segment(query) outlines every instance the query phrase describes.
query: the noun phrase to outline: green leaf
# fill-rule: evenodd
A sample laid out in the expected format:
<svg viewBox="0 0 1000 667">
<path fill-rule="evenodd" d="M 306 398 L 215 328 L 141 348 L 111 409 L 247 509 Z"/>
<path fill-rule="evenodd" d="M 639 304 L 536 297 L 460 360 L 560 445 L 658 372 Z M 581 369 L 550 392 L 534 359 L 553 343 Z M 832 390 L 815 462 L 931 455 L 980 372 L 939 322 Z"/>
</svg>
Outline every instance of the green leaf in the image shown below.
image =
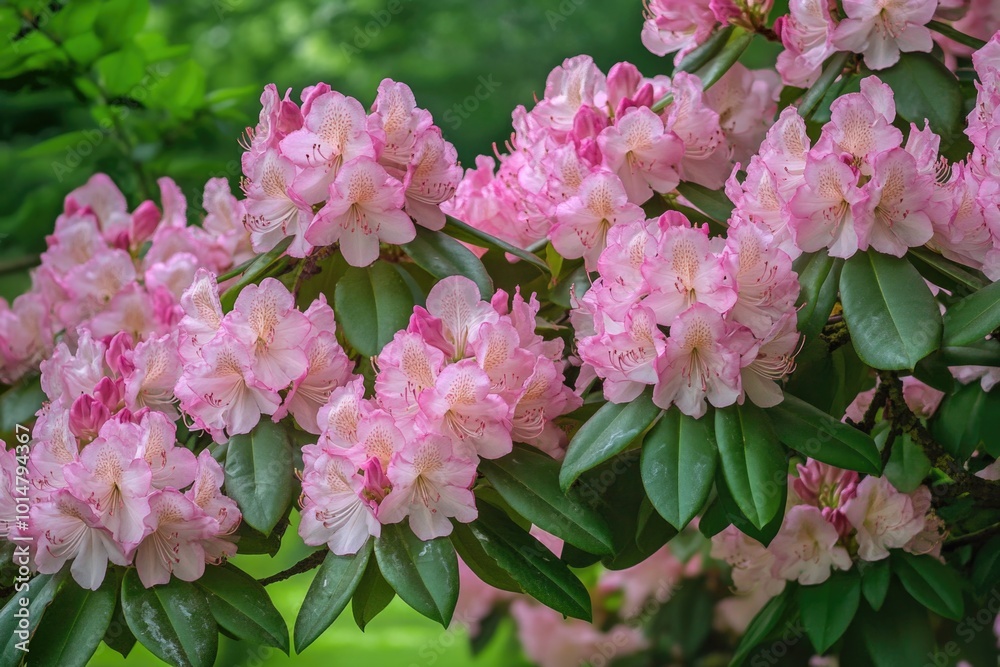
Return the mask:
<svg viewBox="0 0 1000 667">
<path fill-rule="evenodd" d="M 350 556 L 340 556 L 329 553 L 318 570 L 307 592 L 295 621 L 294 636 L 296 654 L 300 653 L 311 644 L 339 617 L 358 588 L 368 566 L 372 550 L 372 540 L 368 540 L 357 554 Z"/>
<path fill-rule="evenodd" d="M 533 253 L 527 251 L 471 226 L 448 215 L 443 231 L 453 238 L 479 247 L 496 249 L 525 261 L 533 266 L 546 276 L 550 275 L 549 268 L 546 262 Z"/>
<path fill-rule="evenodd" d="M 585 423 L 571 440 L 562 464 L 559 480 L 562 489 L 568 489 L 580 475 L 621 452 L 649 427 L 662 411 L 652 403 L 651 391 L 647 390 L 631 402 L 622 404 L 606 403 Z"/>
<path fill-rule="evenodd" d="M 148 0 L 108 0 L 101 3 L 100 11 L 94 23 L 94 31 L 104 44 L 111 47 L 115 47 L 122 44 L 142 29 L 145 25 L 149 9 Z"/>
<path fill-rule="evenodd" d="M 416 537 L 407 525 L 399 524 L 390 524 L 382 527 L 382 535 L 376 540 L 375 552 L 380 571 L 401 599 L 417 611 L 445 627 L 449 625 L 456 605 L 459 584 L 457 559 L 454 548 L 447 538 L 439 538 L 424 542 Z"/>
<path fill-rule="evenodd" d="M 292 446 L 288 434 L 284 427 L 264 418 L 249 434 L 233 436 L 228 444 L 225 466 L 225 487 L 227 495 L 236 501 L 247 524 L 266 535 L 270 534 L 293 500 L 294 472 Z"/>
<path fill-rule="evenodd" d="M 935 652 L 934 635 L 927 612 L 918 605 L 896 584 L 891 586 L 881 610 L 877 613 L 866 605 L 861 605 L 843 643 L 845 654 L 842 664 L 848 667 L 871 665 L 875 667 L 905 667 L 935 664 L 930 661 Z M 864 663 L 847 655 L 848 651 L 861 651 L 870 662 Z"/>
<path fill-rule="evenodd" d="M 929 53 L 914 53 L 901 53 L 898 64 L 878 71 L 879 78 L 893 89 L 897 113 L 905 120 L 922 127 L 925 119 L 929 120 L 931 129 L 943 137 L 946 143 L 959 132 L 964 120 L 961 88 L 955 76 L 940 60 Z"/>
<path fill-rule="evenodd" d="M 218 277 L 219 283 L 239 275 L 239 280 L 227 289 L 220 297 L 221 306 L 224 312 L 230 312 L 238 296 L 247 285 L 258 282 L 269 274 L 285 261 L 285 252 L 290 245 L 294 237 L 286 237 L 271 250 L 250 260 L 246 263 Z"/>
<path fill-rule="evenodd" d="M 780 594 L 770 599 L 749 624 L 738 645 L 730 663 L 730 667 L 738 667 L 743 664 L 757 646 L 765 641 L 770 634 L 778 627 L 791 607 L 794 597 L 795 585 L 791 582 Z"/>
<path fill-rule="evenodd" d="M 246 573 L 232 565 L 206 567 L 205 574 L 195 583 L 205 594 L 213 616 L 220 627 L 232 635 L 244 641 L 275 647 L 288 654 L 289 650 L 288 627 L 263 586 Z"/>
<path fill-rule="evenodd" d="M 834 418 L 827 413 L 787 393 L 783 401 L 778 405 L 767 410 L 778 438 L 789 447 L 807 456 L 838 467 L 875 475 L 879 475 L 882 467 L 880 453 L 872 438 L 861 431 Z"/>
<path fill-rule="evenodd" d="M 697 70 L 696 74 L 701 80 L 703 89 L 707 90 L 721 79 L 739 59 L 753 41 L 754 33 L 736 26 L 721 51 L 710 61 Z"/>
<path fill-rule="evenodd" d="M 1000 536 L 993 538 L 986 542 L 976 555 L 972 573 L 972 582 L 975 589 L 979 591 L 991 590 L 1000 580 Z"/>
<path fill-rule="evenodd" d="M 952 394 L 945 396 L 930 424 L 930 430 L 935 439 L 939 441 L 950 454 L 961 461 L 967 460 L 983 440 L 992 440 L 1000 429 L 1000 391 L 984 392 L 977 381 L 966 385 L 962 385 Z"/>
<path fill-rule="evenodd" d="M 165 662 L 183 667 L 210 667 L 214 664 L 217 652 L 218 632 L 210 607 L 203 593 L 192 584 L 173 578 L 166 584 L 146 589 L 142 584 L 135 569 L 129 567 L 124 578 L 122 592 L 123 613 L 133 634 L 153 654 Z"/>
<path fill-rule="evenodd" d="M 30 665 L 40 667 L 85 667 L 98 647 L 111 623 L 118 597 L 119 573 L 110 569 L 96 592 L 84 589 L 72 581 L 67 581 L 58 591 L 31 641 Z"/>
<path fill-rule="evenodd" d="M 851 334 L 851 339 L 860 358 L 868 365 L 883 370 L 911 369 L 923 358 L 939 347 L 942 325 L 938 305 L 920 274 L 905 260 L 872 251 L 857 253 L 845 263 L 841 276 L 840 287 L 844 316 Z"/>
<path fill-rule="evenodd" d="M 828 320 L 837 298 L 840 273 L 843 265 L 843 260 L 830 257 L 825 250 L 800 256 L 795 262 L 793 266 L 799 276 L 801 288 L 797 304 L 799 308 L 797 316 L 798 328 L 804 337 L 810 340 L 819 335 Z"/>
<path fill-rule="evenodd" d="M 909 494 L 918 488 L 930 473 L 932 465 L 929 459 L 920 446 L 913 442 L 909 434 L 903 433 L 896 438 L 892 446 L 889 460 L 885 467 L 885 476 L 899 492 Z"/>
<path fill-rule="evenodd" d="M 338 324 L 350 344 L 365 357 L 375 357 L 398 331 L 406 328 L 414 305 L 412 293 L 403 278 L 388 263 L 379 261 L 365 268 L 350 267 L 337 284 L 334 296 L 334 305 Z"/>
<path fill-rule="evenodd" d="M 467 524 L 454 522 L 454 527 L 450 539 L 462 561 L 484 582 L 495 588 L 516 593 L 523 593 L 522 587 L 506 571 L 501 568 L 494 558 L 487 553 Z M 594 562 L 600 559 L 595 555 Z"/>
<path fill-rule="evenodd" d="M 95 62 L 94 66 L 104 90 L 111 96 L 120 96 L 128 94 L 136 85 L 140 83 L 145 75 L 145 64 L 141 51 L 134 46 L 127 46 L 119 50 L 101 57 Z"/>
<path fill-rule="evenodd" d="M 717 472 L 716 483 L 717 498 L 705 512 L 706 525 L 702 532 L 707 535 L 709 531 L 717 532 L 732 524 L 739 530 L 765 546 L 769 545 L 781 528 L 788 491 L 787 476 L 781 481 L 777 483 L 777 488 L 780 495 L 779 509 L 771 520 L 763 527 L 758 529 L 742 511 L 734 499 L 720 470 Z"/>
<path fill-rule="evenodd" d="M 844 71 L 844 66 L 851 54 L 847 52 L 834 53 L 827 61 L 821 74 L 803 96 L 797 108 L 799 115 L 808 121 L 813 114 L 817 111 L 827 94 Z"/>
<path fill-rule="evenodd" d="M 913 598 L 938 615 L 954 620 L 961 620 L 964 608 L 962 593 L 962 581 L 957 572 L 949 566 L 928 555 L 918 556 L 904 552 L 895 552 L 893 556 L 892 566 L 903 585 Z"/>
<path fill-rule="evenodd" d="M 37 575 L 29 581 L 26 589 L 15 591 L 15 595 L 10 599 L 0 612 L 0 635 L 5 643 L 0 654 L 0 665 L 18 665 L 25 654 L 18 646 L 31 648 L 21 642 L 30 641 L 35 634 L 47 610 L 60 588 L 69 577 L 69 568 L 64 567 L 59 573 L 52 575 Z M 22 617 L 14 615 L 19 613 L 27 615 L 28 628 L 19 627 Z M 22 600 L 29 601 L 26 607 L 21 605 Z"/>
<path fill-rule="evenodd" d="M 382 575 L 375 559 L 369 558 L 368 563 L 351 599 L 352 613 L 355 621 L 360 630 L 364 631 L 368 624 L 373 619 L 386 608 L 395 596 L 395 592 Z"/>
<path fill-rule="evenodd" d="M 786 482 L 787 468 L 785 454 L 766 412 L 748 402 L 741 406 L 735 405 L 715 411 L 715 429 L 721 461 L 721 469 L 733 499 L 742 512 L 756 528 L 761 529 L 771 521 L 781 508 L 782 501 L 782 488 Z"/>
<path fill-rule="evenodd" d="M 856 572 L 835 572 L 822 584 L 810 586 L 800 586 L 797 591 L 802 621 L 808 636 L 818 654 L 824 653 L 845 633 L 856 613 L 861 599 L 861 581 Z"/>
<path fill-rule="evenodd" d="M 1000 282 L 993 283 L 966 297 L 950 307 L 943 316 L 944 333 L 942 339 L 942 346 L 963 346 L 981 340 L 1000 325 Z"/>
<path fill-rule="evenodd" d="M 711 190 L 701 185 L 689 182 L 681 182 L 676 189 L 682 195 L 696 207 L 717 222 L 725 226 L 735 206 L 721 190 Z"/>
<path fill-rule="evenodd" d="M 733 26 L 727 26 L 718 30 L 697 47 L 687 54 L 677 66 L 674 71 L 685 72 L 694 72 L 706 64 L 719 53 L 728 41 L 733 31 Z"/>
<path fill-rule="evenodd" d="M 119 591 L 116 591 L 116 604 L 111 622 L 103 638 L 104 643 L 112 649 L 122 655 L 126 659 L 136 643 L 136 639 L 129 628 L 122 609 L 121 597 L 117 593 L 121 590 L 119 585 Z"/>
<path fill-rule="evenodd" d="M 590 622 L 591 616 L 590 594 L 577 577 L 546 547 L 508 517 L 500 510 L 485 502 L 479 502 L 479 519 L 469 524 L 469 529 L 482 546 L 484 551 L 517 581 L 523 591 L 543 604 L 565 615 Z"/>
<path fill-rule="evenodd" d="M 593 553 L 608 554 L 614 552 L 611 531 L 604 519 L 572 489 L 564 493 L 559 484 L 559 462 L 533 448 L 517 444 L 511 453 L 499 459 L 480 461 L 480 471 L 509 506 L 533 524 L 574 545 Z"/>
<path fill-rule="evenodd" d="M 476 283 L 484 300 L 489 300 L 494 294 L 493 282 L 479 258 L 466 247 L 446 234 L 417 226 L 415 240 L 401 246 L 416 264 L 433 276 L 439 279 L 457 275 L 465 276 Z"/>
<path fill-rule="evenodd" d="M 166 76 L 150 86 L 145 102 L 150 108 L 167 110 L 181 118 L 188 118 L 192 116 L 194 111 L 204 103 L 206 83 L 206 73 L 200 64 L 194 60 L 184 60 L 179 64 Z"/>
<path fill-rule="evenodd" d="M 666 411 L 655 427 L 648 433 L 643 443 L 641 463 L 642 481 L 651 502 L 661 516 L 677 529 L 682 530 L 704 505 L 711 490 L 715 475 L 718 457 L 717 449 L 709 420 L 689 417 L 674 407 Z"/>
<path fill-rule="evenodd" d="M 878 611 L 884 603 L 890 585 L 891 571 L 889 558 L 872 562 L 860 561 L 865 566 L 861 569 L 862 581 L 862 593 L 873 610 Z"/>
<path fill-rule="evenodd" d="M 909 249 L 906 256 L 925 278 L 935 284 L 950 290 L 956 294 L 964 294 L 978 290 L 989 283 L 981 273 L 975 272 L 948 259 L 924 246 Z"/>
</svg>

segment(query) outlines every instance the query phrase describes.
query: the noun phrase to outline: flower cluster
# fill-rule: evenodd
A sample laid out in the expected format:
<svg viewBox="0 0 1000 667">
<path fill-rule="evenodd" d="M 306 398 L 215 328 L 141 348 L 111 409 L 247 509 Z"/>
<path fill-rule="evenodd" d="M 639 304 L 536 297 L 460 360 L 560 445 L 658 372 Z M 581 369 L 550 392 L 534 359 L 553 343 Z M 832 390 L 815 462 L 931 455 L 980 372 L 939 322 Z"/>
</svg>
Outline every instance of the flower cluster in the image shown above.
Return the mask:
<svg viewBox="0 0 1000 667">
<path fill-rule="evenodd" d="M 237 551 L 231 538 L 242 517 L 235 503 L 220 492 L 224 472 L 206 449 L 197 455 L 177 442 L 176 412 L 166 398 L 173 386 L 172 374 L 177 373 L 176 346 L 169 335 L 133 344 L 128 332 L 117 333 L 107 344 L 81 328 L 74 354 L 62 341 L 51 358 L 41 363 L 42 386 L 48 398 L 35 423 L 28 465 L 31 488 L 30 520 L 24 532 L 35 541 L 34 565 L 40 573 L 56 573 L 69 560 L 73 577 L 84 588 L 95 590 L 104 579 L 108 561 L 120 565 L 134 564 L 145 587 L 168 582 L 171 575 L 190 582 L 202 576 L 206 562 L 219 563 Z"/>
<path fill-rule="evenodd" d="M 535 333 L 538 302 L 498 291 L 490 302 L 482 301 L 476 284 L 461 276 L 440 281 L 427 296 L 426 307 L 416 307 L 406 330 L 398 332 L 377 357 L 374 398 L 366 399 L 361 379 L 336 389 L 317 414 L 322 436 L 316 444 L 303 447 L 301 536 L 308 545 L 327 544 L 337 554 L 355 553 L 371 535 L 379 536 L 381 524 L 396 523 L 407 517 L 415 534 L 424 541 L 451 533 L 450 517 L 466 523 L 478 516 L 471 488 L 479 458 L 497 458 L 510 452 L 514 441 L 531 444 L 558 456 L 565 437 L 551 420 L 577 407 L 580 401 L 563 382 L 562 340 L 546 341 Z"/>
<path fill-rule="evenodd" d="M 64 211 L 57 219 L 54 233 L 47 238 L 48 249 L 41 255 L 41 266 L 32 272 L 32 288 L 9 305 L 0 298 L 0 380 L 9 384 L 28 372 L 37 369 L 40 362 L 51 355 L 60 334 L 72 339 L 79 327 L 85 327 L 97 338 L 109 337 L 123 330 L 137 340 L 168 334 L 179 318 L 178 299 L 199 266 L 221 272 L 251 256 L 248 237 L 241 223 L 243 206 L 232 196 L 225 178 L 212 179 L 205 185 L 203 205 L 208 214 L 201 226 L 187 225 L 185 197 L 171 178 L 159 179 L 162 208 L 147 200 L 130 213 L 123 195 L 107 175 L 98 174 L 66 197 Z"/>
<path fill-rule="evenodd" d="M 225 442 L 228 436 L 250 432 L 263 415 L 272 415 L 275 422 L 290 413 L 304 430 L 319 434 L 316 414 L 334 390 L 352 380 L 353 365 L 336 339 L 334 312 L 321 294 L 304 313 L 296 308 L 293 294 L 275 278 L 265 278 L 259 285 L 251 284 L 242 289 L 231 312 L 223 314 L 215 275 L 200 269 L 180 300 L 184 315 L 178 326 L 177 362 L 183 361 L 183 369 L 173 390 L 183 411 L 192 418 L 195 426 L 210 432 L 217 442 Z"/>
<path fill-rule="evenodd" d="M 608 245 L 598 260 L 599 277 L 579 301 L 572 315 L 579 355 L 584 364 L 581 381 L 601 377 L 605 396 L 616 404 L 632 400 L 648 385 L 654 385 L 653 401 L 664 409 L 675 403 L 683 413 L 699 418 L 707 410 L 706 401 L 719 408 L 748 398 L 759 406 L 773 406 L 783 399 L 778 381 L 791 371 L 799 342 L 795 305 L 800 286 L 788 255 L 776 246 L 770 234 L 748 221 L 729 228 L 727 239 L 709 237 L 707 226 L 695 227 L 681 213 L 669 212 L 657 219 L 618 226 L 608 233 Z"/>
<path fill-rule="evenodd" d="M 782 526 L 773 541 L 766 548 L 731 525 L 713 538 L 712 555 L 728 562 L 733 568 L 733 582 L 740 593 L 762 592 L 768 597 L 778 594 L 789 580 L 808 585 L 825 582 L 834 569 L 849 570 L 856 560 L 872 562 L 887 558 L 893 549 L 939 557 L 944 535 L 942 522 L 932 510 L 930 489 L 922 485 L 910 494 L 898 492 L 885 477 L 867 476 L 860 480 L 858 473 L 839 469 L 810 459 L 798 467 L 798 476 L 789 476 L 789 499 Z"/>
<path fill-rule="evenodd" d="M 358 101 L 320 83 L 302 90 L 301 107 L 289 99 L 290 89 L 282 99 L 273 83 L 267 86 L 261 98 L 262 108 L 256 128 L 249 128 L 242 161 L 246 199 L 244 222 L 257 252 L 271 251 L 285 237 L 293 238 L 287 254 L 299 258 L 309 255 L 314 247 L 338 243 L 345 260 L 355 266 L 366 266 L 378 258 L 379 242 L 398 244 L 414 240 L 414 222 L 430 229 L 440 229 L 446 221 L 439 205 L 451 197 L 462 175 L 454 147 L 442 137 L 429 112 L 418 107 L 409 86 L 386 79 L 382 81 L 369 114 Z"/>
<path fill-rule="evenodd" d="M 776 82 L 771 76 L 736 65 L 707 92 L 698 77 L 685 73 L 646 79 L 629 63 L 616 64 L 606 77 L 587 55 L 566 60 L 547 77 L 544 98 L 529 111 L 519 106 L 513 113 L 514 134 L 494 174 L 495 161 L 482 155 L 465 176 L 445 210 L 468 223 L 525 249 L 547 238 L 564 258 L 585 258 L 588 268 L 594 267 L 610 227 L 643 219 L 642 205 L 658 193 L 670 193 L 682 179 L 713 188 L 721 187 L 734 162 L 747 159 L 759 144 L 775 111 Z M 656 101 L 670 95 L 671 100 L 660 113 L 651 110 Z"/>
<path fill-rule="evenodd" d="M 867 248 L 901 257 L 909 247 L 922 246 L 936 233 L 932 221 L 946 218 L 949 206 L 937 182 L 939 137 L 926 127 L 922 130 L 911 124 L 909 136 L 904 146 L 902 133 L 893 124 L 896 114 L 892 90 L 875 77 L 862 79 L 860 92 L 844 95 L 831 104 L 831 120 L 825 124 L 815 145 L 811 145 L 804 122 L 793 107 L 786 109 L 768 132 L 758 154 L 751 159 L 741 184 L 735 171 L 727 184 L 726 193 L 735 204 L 734 218 L 750 220 L 770 230 L 779 246 L 794 259 L 801 253 L 827 248 L 832 256 L 845 258 Z"/>
</svg>

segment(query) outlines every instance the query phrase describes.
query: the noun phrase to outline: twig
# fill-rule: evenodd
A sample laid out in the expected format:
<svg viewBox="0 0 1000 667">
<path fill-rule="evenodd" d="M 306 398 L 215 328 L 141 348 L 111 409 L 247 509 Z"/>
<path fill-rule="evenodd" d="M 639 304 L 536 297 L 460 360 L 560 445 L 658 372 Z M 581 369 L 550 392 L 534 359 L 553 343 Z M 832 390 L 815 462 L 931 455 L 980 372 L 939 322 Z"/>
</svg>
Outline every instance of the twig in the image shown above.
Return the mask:
<svg viewBox="0 0 1000 667">
<path fill-rule="evenodd" d="M 270 576 L 257 581 L 263 586 L 267 586 L 273 583 L 285 580 L 298 574 L 306 572 L 319 566 L 325 559 L 329 552 L 327 549 L 322 549 L 310 554 L 289 568 Z"/>
</svg>

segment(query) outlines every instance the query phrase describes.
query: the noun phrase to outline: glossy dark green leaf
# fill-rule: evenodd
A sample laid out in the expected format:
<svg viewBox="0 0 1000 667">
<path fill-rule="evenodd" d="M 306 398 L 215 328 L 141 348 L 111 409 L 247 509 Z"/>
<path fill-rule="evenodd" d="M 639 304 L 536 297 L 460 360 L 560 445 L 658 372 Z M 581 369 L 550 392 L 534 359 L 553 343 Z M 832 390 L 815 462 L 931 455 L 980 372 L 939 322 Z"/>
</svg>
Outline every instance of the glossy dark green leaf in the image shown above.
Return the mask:
<svg viewBox="0 0 1000 667">
<path fill-rule="evenodd" d="M 708 524 L 701 531 L 707 535 L 709 530 L 717 532 L 731 524 L 748 536 L 766 546 L 774 539 L 781 527 L 783 520 L 788 491 L 787 476 L 775 485 L 780 498 L 779 508 L 772 519 L 760 529 L 750 521 L 742 511 L 734 499 L 720 469 L 716 477 L 716 501 L 712 503 L 706 511 L 704 517 Z"/>
<path fill-rule="evenodd" d="M 625 449 L 652 424 L 662 410 L 652 403 L 651 392 L 648 390 L 630 402 L 621 404 L 607 403 L 582 426 L 571 441 L 562 464 L 559 481 L 562 489 L 568 489 L 581 474 L 608 460 Z"/>
<path fill-rule="evenodd" d="M 798 587 L 798 598 L 802 621 L 808 636 L 818 654 L 825 653 L 847 630 L 857 611 L 861 597 L 861 580 L 856 572 L 835 572 L 824 582 L 818 585 L 802 586 Z"/>
<path fill-rule="evenodd" d="M 417 611 L 445 627 L 451 622 L 457 600 L 459 584 L 457 560 L 454 547 L 447 538 L 439 538 L 425 542 L 416 537 L 406 524 L 390 524 L 382 527 L 382 534 L 375 542 L 375 552 L 379 570 L 401 599 Z"/>
<path fill-rule="evenodd" d="M 416 264 L 438 279 L 458 275 L 465 276 L 476 283 L 484 300 L 489 300 L 494 293 L 492 280 L 479 258 L 466 247 L 446 234 L 417 226 L 417 234 L 413 241 L 401 246 Z"/>
<path fill-rule="evenodd" d="M 58 591 L 31 641 L 30 665 L 42 667 L 85 667 L 102 640 L 111 622 L 117 601 L 120 581 L 117 572 L 109 571 L 100 587 L 95 592 L 82 588 L 74 581 L 67 581 Z"/>
<path fill-rule="evenodd" d="M 972 573 L 972 582 L 975 589 L 979 591 L 992 590 L 1000 580 L 1000 536 L 996 536 L 985 543 L 976 555 Z"/>
<path fill-rule="evenodd" d="M 882 465 L 879 451 L 871 437 L 861 431 L 846 424 L 800 399 L 786 393 L 783 402 L 767 410 L 778 438 L 789 447 L 809 457 L 838 467 L 876 475 L 880 474 Z"/>
<path fill-rule="evenodd" d="M 928 280 L 957 294 L 966 294 L 979 290 L 990 282 L 980 273 L 958 264 L 923 246 L 909 249 L 906 256 L 917 270 Z"/>
<path fill-rule="evenodd" d="M 828 320 L 838 295 L 840 273 L 844 260 L 830 257 L 826 250 L 800 256 L 793 265 L 799 276 L 801 288 L 797 304 L 799 308 L 797 315 L 798 329 L 809 340 L 819 335 Z"/>
<path fill-rule="evenodd" d="M 845 263 L 841 276 L 840 287 L 844 316 L 851 334 L 851 339 L 858 354 L 863 361 L 874 368 L 889 370 L 911 369 L 923 358 L 939 347 L 942 327 L 938 305 L 922 277 L 906 260 L 893 257 L 873 251 L 857 253 Z"/>
<path fill-rule="evenodd" d="M 714 483 L 718 455 L 710 419 L 695 419 L 683 414 L 676 407 L 668 410 L 644 439 L 641 462 L 642 481 L 651 502 L 658 512 L 678 530 L 683 529 L 704 505 Z"/>
<path fill-rule="evenodd" d="M 275 647 L 288 654 L 289 648 L 288 628 L 280 613 L 275 607 L 264 587 L 248 574 L 232 565 L 206 567 L 205 575 L 195 583 L 205 594 L 214 618 L 221 628 L 244 641 Z"/>
<path fill-rule="evenodd" d="M 892 447 L 889 460 L 885 467 L 885 475 L 895 488 L 902 493 L 911 493 L 919 487 L 930 472 L 932 465 L 923 448 L 916 444 L 908 434 L 904 433 L 896 437 Z"/>
<path fill-rule="evenodd" d="M 293 499 L 294 469 L 291 441 L 284 426 L 274 423 L 269 419 L 262 419 L 258 425 L 248 434 L 234 436 L 229 440 L 225 465 L 225 486 L 227 495 L 234 499 L 240 508 L 245 522 L 265 535 L 269 534 L 285 513 Z"/>
<path fill-rule="evenodd" d="M 499 459 L 481 461 L 479 469 L 507 504 L 523 517 L 539 527 L 568 542 L 593 553 L 608 554 L 613 550 L 611 531 L 602 516 L 583 500 L 573 488 L 564 493 L 559 484 L 559 462 L 533 448 L 517 444 L 511 453 Z"/>
<path fill-rule="evenodd" d="M 913 601 L 896 582 L 891 586 L 881 610 L 876 612 L 862 603 L 843 643 L 844 649 L 861 650 L 869 662 L 865 663 L 855 660 L 841 664 L 862 667 L 866 664 L 881 667 L 923 666 L 927 664 L 934 664 L 935 647 L 934 634 L 927 611 Z"/>
<path fill-rule="evenodd" d="M 468 525 L 455 522 L 450 539 L 462 561 L 484 582 L 498 589 L 516 593 L 523 593 L 522 588 L 485 550 Z M 594 556 L 594 562 L 598 561 L 600 556 Z"/>
<path fill-rule="evenodd" d="M 448 235 L 460 241 L 466 242 L 479 247 L 496 249 L 516 257 L 530 264 L 539 270 L 545 275 L 549 275 L 549 268 L 545 261 L 534 254 L 491 235 L 454 218 L 448 215 L 446 224 L 443 230 Z"/>
<path fill-rule="evenodd" d="M 127 658 L 136 644 L 136 639 L 129 628 L 123 612 L 120 594 L 117 596 L 116 605 L 111 622 L 103 638 L 104 643 L 112 649 L 120 654 L 123 658 Z M 118 589 L 120 593 L 120 584 Z"/>
<path fill-rule="evenodd" d="M 681 182 L 676 190 L 696 207 L 715 221 L 723 225 L 727 223 L 734 207 L 733 203 L 726 196 L 722 190 L 712 190 L 698 184 L 689 182 Z"/>
<path fill-rule="evenodd" d="M 729 490 L 738 507 L 756 528 L 761 529 L 771 521 L 781 508 L 782 501 L 782 489 L 786 482 L 787 468 L 785 453 L 766 412 L 746 401 L 743 406 L 735 405 L 715 410 L 715 431 L 718 443 L 722 472 Z"/>
<path fill-rule="evenodd" d="M 872 562 L 863 561 L 864 565 L 861 569 L 862 583 L 862 594 L 872 609 L 878 611 L 884 603 L 890 584 L 891 575 L 890 558 Z"/>
<path fill-rule="evenodd" d="M 986 286 L 949 307 L 943 317 L 943 329 L 942 346 L 963 346 L 980 340 L 1000 326 L 1000 281 Z"/>
<path fill-rule="evenodd" d="M 131 568 L 126 571 L 122 588 L 122 603 L 124 615 L 132 632 L 141 644 L 157 657 L 170 664 L 185 667 L 210 667 L 214 664 L 217 652 L 218 630 L 205 595 L 193 584 L 172 578 L 168 584 L 145 588 L 139 578 L 136 570 Z"/>
<path fill-rule="evenodd" d="M 351 600 L 352 612 L 356 624 L 363 632 L 367 626 L 378 614 L 382 612 L 395 597 L 395 593 L 392 588 L 382 575 L 375 558 L 370 558 Z"/>
<path fill-rule="evenodd" d="M 590 595 L 586 588 L 561 560 L 525 530 L 513 522 L 500 510 L 483 501 L 479 506 L 479 518 L 468 526 L 470 530 L 486 552 L 518 583 L 524 592 L 540 602 L 565 615 L 590 621 L 591 615 Z"/>
<path fill-rule="evenodd" d="M 730 667 L 739 667 L 745 664 L 746 660 L 757 646 L 766 640 L 769 635 L 779 626 L 793 604 L 795 599 L 795 584 L 788 584 L 783 592 L 769 600 L 753 619 L 748 626 L 737 647 L 730 663 Z"/>
<path fill-rule="evenodd" d="M 960 131 L 960 126 L 964 120 L 962 94 L 958 80 L 942 61 L 928 53 L 914 53 L 901 53 L 899 61 L 895 66 L 877 71 L 879 78 L 893 89 L 896 112 L 904 119 L 922 128 L 925 119 L 929 120 L 931 129 L 948 140 Z"/>
<path fill-rule="evenodd" d="M 368 566 L 372 551 L 372 540 L 369 540 L 357 554 L 349 556 L 339 556 L 329 552 L 318 570 L 307 592 L 295 621 L 294 637 L 296 653 L 300 653 L 317 639 L 339 616 L 346 607 L 355 593 Z"/>
<path fill-rule="evenodd" d="M 337 284 L 334 296 L 334 308 L 338 317 L 337 322 L 348 342 L 365 357 L 376 356 L 398 331 L 406 328 L 414 305 L 412 294 L 404 279 L 389 265 L 382 261 L 378 261 L 371 266 L 364 268 L 350 267 Z"/>
<path fill-rule="evenodd" d="M 968 459 L 983 440 L 992 440 L 1000 430 L 1000 391 L 984 392 L 977 381 L 957 388 L 953 394 L 946 395 L 930 423 L 931 433 L 953 457 L 963 461 Z"/>
<path fill-rule="evenodd" d="M 13 596 L 0 611 L 0 636 L 4 642 L 0 656 L 0 665 L 18 665 L 25 654 L 23 649 L 31 649 L 30 641 L 61 586 L 69 579 L 69 568 L 64 568 L 55 575 L 37 575 L 28 582 L 27 588 L 15 592 Z M 20 621 L 27 615 L 27 628 L 20 627 Z M 27 605 L 22 605 L 21 601 L 27 601 Z"/>
<path fill-rule="evenodd" d="M 913 598 L 938 615 L 957 621 L 961 619 L 964 608 L 962 593 L 962 582 L 957 572 L 949 566 L 928 555 L 918 556 L 904 552 L 893 553 L 892 567 L 903 585 Z"/>
</svg>

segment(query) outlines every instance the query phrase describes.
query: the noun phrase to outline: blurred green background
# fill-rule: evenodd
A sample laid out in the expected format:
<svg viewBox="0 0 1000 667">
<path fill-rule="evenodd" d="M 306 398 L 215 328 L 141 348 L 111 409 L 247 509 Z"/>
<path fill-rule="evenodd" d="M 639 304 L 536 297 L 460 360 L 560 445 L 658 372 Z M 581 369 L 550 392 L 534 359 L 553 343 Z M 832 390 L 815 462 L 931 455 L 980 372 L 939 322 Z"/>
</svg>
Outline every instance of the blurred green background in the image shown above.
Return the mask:
<svg viewBox="0 0 1000 667">
<path fill-rule="evenodd" d="M 0 296 L 10 299 L 27 288 L 26 266 L 44 247 L 66 193 L 100 170 L 111 174 L 133 207 L 146 198 L 159 199 L 154 180 L 166 174 L 179 182 L 189 201 L 189 211 L 197 220 L 203 184 L 209 177 L 224 176 L 238 192 L 241 151 L 237 140 L 245 127 L 256 123 L 261 89 L 269 82 L 291 89 L 297 102 L 301 87 L 322 81 L 369 106 L 382 77 L 406 81 L 457 148 L 465 166 L 509 137 L 511 109 L 543 94 L 546 74 L 567 57 L 588 52 L 605 71 L 616 62 L 628 59 L 649 75 L 669 71 L 670 63 L 646 52 L 639 40 L 643 12 L 639 0 L 612 4 L 593 0 L 197 0 L 151 3 L 143 0 L 0 1 Z M 350 664 L 519 667 L 525 664 L 509 621 L 486 651 L 474 660 L 464 631 L 446 632 L 396 600 L 362 635 L 347 613 L 300 658 L 224 640 L 218 665 Z M 242 556 L 236 562 L 255 576 L 268 576 L 296 562 L 304 553 L 291 530 L 278 557 Z M 312 575 L 303 574 L 269 588 L 290 627 Z M 156 660 L 138 645 L 127 660 L 102 645 L 94 665 L 150 665 Z"/>
</svg>

